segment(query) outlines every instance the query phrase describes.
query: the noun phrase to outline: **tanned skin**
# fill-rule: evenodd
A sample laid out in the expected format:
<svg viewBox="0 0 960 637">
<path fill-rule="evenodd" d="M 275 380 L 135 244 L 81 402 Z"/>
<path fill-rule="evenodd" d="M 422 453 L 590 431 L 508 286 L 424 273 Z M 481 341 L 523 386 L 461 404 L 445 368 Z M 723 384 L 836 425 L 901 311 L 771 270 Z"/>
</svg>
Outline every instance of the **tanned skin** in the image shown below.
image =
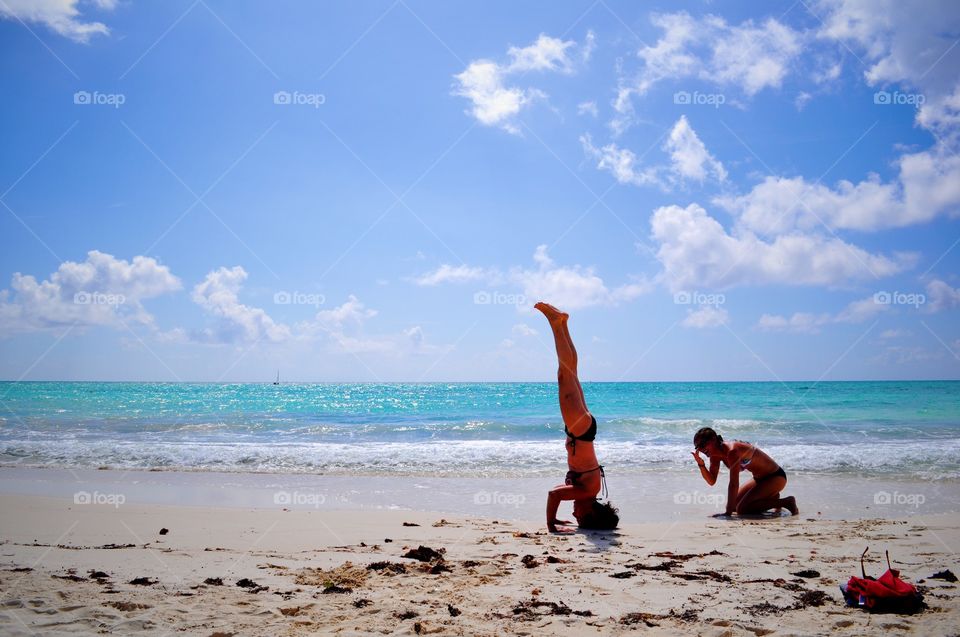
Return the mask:
<svg viewBox="0 0 960 637">
<path fill-rule="evenodd" d="M 569 315 L 544 302 L 538 302 L 534 307 L 545 315 L 553 332 L 558 360 L 558 382 L 560 410 L 564 423 L 571 434 L 578 436 L 586 432 L 591 424 L 592 416 L 587 407 L 577 371 L 577 354 L 567 327 Z M 578 520 L 591 512 L 595 499 L 601 488 L 601 477 L 599 471 L 590 471 L 599 465 L 592 442 L 576 441 L 575 448 L 568 437 L 566 443 L 568 466 L 571 471 L 585 472 L 576 484 L 558 485 L 549 491 L 546 508 L 547 529 L 555 533 L 571 533 L 575 530 L 568 526 L 572 522 L 556 518 L 561 501 L 573 500 L 573 516 Z"/>
<path fill-rule="evenodd" d="M 771 476 L 780 466 L 765 453 L 753 445 L 742 441 L 720 442 L 716 439 L 712 439 L 692 453 L 704 480 L 712 487 L 717 481 L 721 463 L 727 466 L 730 474 L 725 515 L 757 514 L 772 509 L 786 508 L 794 515 L 798 515 L 798 508 L 794 496 L 781 498 L 780 493 L 786 485 L 787 480 L 782 476 Z M 747 458 L 751 459 L 745 470 L 753 474 L 753 478 L 740 486 L 741 460 Z M 701 455 L 705 454 L 710 461 L 709 469 Z"/>
</svg>

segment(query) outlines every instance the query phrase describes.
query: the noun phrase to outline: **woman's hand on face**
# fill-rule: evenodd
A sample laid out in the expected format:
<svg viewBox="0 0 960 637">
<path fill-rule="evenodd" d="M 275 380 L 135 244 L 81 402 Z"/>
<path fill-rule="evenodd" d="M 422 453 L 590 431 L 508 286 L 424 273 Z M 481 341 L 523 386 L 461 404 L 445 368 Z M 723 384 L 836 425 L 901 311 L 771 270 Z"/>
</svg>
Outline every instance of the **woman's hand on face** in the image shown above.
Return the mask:
<svg viewBox="0 0 960 637">
<path fill-rule="evenodd" d="M 704 466 L 704 460 L 701 458 L 699 450 L 695 450 L 694 452 L 691 452 L 696 462 L 700 467 Z"/>
</svg>

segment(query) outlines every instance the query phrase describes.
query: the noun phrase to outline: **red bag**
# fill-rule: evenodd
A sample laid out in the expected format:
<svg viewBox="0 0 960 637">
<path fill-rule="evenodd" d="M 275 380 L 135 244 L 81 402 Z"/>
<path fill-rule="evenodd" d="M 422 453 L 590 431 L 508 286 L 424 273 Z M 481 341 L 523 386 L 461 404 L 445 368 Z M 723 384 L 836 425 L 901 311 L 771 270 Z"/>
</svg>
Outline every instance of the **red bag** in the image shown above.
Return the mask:
<svg viewBox="0 0 960 637">
<path fill-rule="evenodd" d="M 861 557 L 862 578 L 851 577 L 845 586 L 840 586 L 848 606 L 859 606 L 871 612 L 915 613 L 924 607 L 922 594 L 912 585 L 900 579 L 900 572 L 890 566 L 889 557 L 887 552 L 888 570 L 878 579 L 867 577 L 863 565 L 863 559 L 868 549 L 866 549 Z"/>
</svg>

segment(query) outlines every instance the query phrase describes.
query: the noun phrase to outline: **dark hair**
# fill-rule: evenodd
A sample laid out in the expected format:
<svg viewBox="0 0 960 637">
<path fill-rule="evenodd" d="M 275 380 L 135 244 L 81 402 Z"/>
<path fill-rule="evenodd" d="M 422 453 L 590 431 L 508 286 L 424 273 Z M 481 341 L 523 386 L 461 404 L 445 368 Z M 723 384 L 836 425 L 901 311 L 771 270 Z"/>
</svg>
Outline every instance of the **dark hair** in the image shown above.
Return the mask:
<svg viewBox="0 0 960 637">
<path fill-rule="evenodd" d="M 694 447 L 698 449 L 716 438 L 717 444 L 722 444 L 723 442 L 722 436 L 718 435 L 711 427 L 703 427 L 697 431 L 693 439 Z"/>
<path fill-rule="evenodd" d="M 582 517 L 578 522 L 578 526 L 581 528 L 597 530 L 609 530 L 616 529 L 619 523 L 618 509 L 609 502 L 602 503 L 594 499 L 590 513 Z"/>
</svg>

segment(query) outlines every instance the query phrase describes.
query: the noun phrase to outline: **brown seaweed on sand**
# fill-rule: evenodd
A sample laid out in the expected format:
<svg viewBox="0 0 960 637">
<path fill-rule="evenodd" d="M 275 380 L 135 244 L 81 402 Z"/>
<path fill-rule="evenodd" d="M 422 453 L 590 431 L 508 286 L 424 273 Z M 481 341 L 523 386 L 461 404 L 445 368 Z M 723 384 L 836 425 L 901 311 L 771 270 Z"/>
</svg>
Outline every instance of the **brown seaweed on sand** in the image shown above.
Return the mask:
<svg viewBox="0 0 960 637">
<path fill-rule="evenodd" d="M 513 614 L 514 618 L 524 621 L 530 621 L 546 615 L 559 615 L 563 616 L 574 615 L 585 617 L 592 617 L 593 613 L 589 610 L 581 611 L 573 610 L 562 602 L 551 602 L 532 599 L 531 600 L 518 602 L 511 610 Z"/>
<path fill-rule="evenodd" d="M 421 545 L 416 549 L 410 549 L 401 557 L 413 559 L 423 562 L 431 562 L 435 560 L 443 560 L 443 554 L 446 550 L 442 548 L 437 551 L 427 546 Z"/>
</svg>

